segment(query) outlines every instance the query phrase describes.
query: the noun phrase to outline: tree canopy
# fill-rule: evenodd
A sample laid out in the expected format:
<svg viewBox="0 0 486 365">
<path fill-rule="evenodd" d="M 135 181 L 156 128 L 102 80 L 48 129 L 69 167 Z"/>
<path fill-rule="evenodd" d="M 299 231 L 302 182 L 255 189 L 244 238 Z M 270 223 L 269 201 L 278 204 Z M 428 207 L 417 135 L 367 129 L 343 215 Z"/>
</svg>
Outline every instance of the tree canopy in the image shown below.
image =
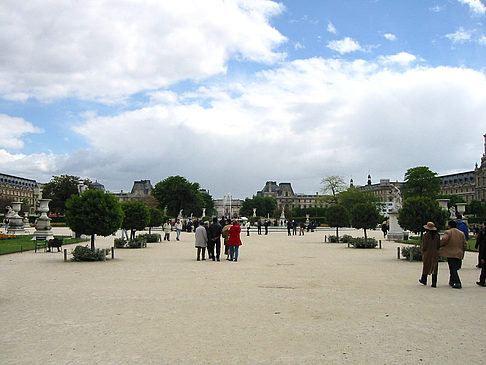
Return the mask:
<svg viewBox="0 0 486 365">
<path fill-rule="evenodd" d="M 354 206 L 352 212 L 352 221 L 354 228 L 360 229 L 364 229 L 364 233 L 365 241 L 367 238 L 367 229 L 373 229 L 377 226 L 380 221 L 380 215 L 377 208 L 376 204 L 367 202 L 363 203 L 359 203 Z"/>
<path fill-rule="evenodd" d="M 122 224 L 122 228 L 126 229 L 131 231 L 131 238 L 133 239 L 135 235 L 135 230 L 143 230 L 149 223 L 150 217 L 150 213 L 149 208 L 145 206 L 142 202 L 138 201 L 129 201 L 121 203 L 121 207 L 124 213 L 124 218 Z"/>
<path fill-rule="evenodd" d="M 441 181 L 439 177 L 437 177 L 437 173 L 431 171 L 428 167 L 424 166 L 418 166 L 420 167 L 409 168 L 405 174 L 405 186 L 403 190 L 403 195 L 404 199 L 411 197 L 421 196 L 424 197 L 437 198 L 441 190 Z"/>
<path fill-rule="evenodd" d="M 425 232 L 423 227 L 427 222 L 432 221 L 438 229 L 444 229 L 449 213 L 441 209 L 438 202 L 434 198 L 417 196 L 405 199 L 402 207 L 399 211 L 398 220 L 399 225 L 404 229 L 417 233 Z"/>
<path fill-rule="evenodd" d="M 204 194 L 208 195 L 212 199 L 209 194 L 199 192 L 200 187 L 198 183 L 191 183 L 183 177 L 178 175 L 176 176 L 171 176 L 157 183 L 152 191 L 152 195 L 158 200 L 161 209 L 167 208 L 167 214 L 173 217 L 177 217 L 181 208 L 186 216 L 192 213 L 198 215 L 202 213 L 202 208 L 211 209 L 211 207 L 205 206 L 207 199 Z"/>
<path fill-rule="evenodd" d="M 244 216 L 249 217 L 253 216 L 253 208 L 256 208 L 256 215 L 261 217 L 265 217 L 269 215 L 273 216 L 277 208 L 278 204 L 276 200 L 272 197 L 254 197 L 252 198 L 247 198 L 244 200 L 240 209 L 240 215 Z"/>
<path fill-rule="evenodd" d="M 111 194 L 102 191 L 90 190 L 86 190 L 81 196 L 73 195 L 67 199 L 65 214 L 67 224 L 72 230 L 78 234 L 82 234 L 91 235 L 91 248 L 94 252 L 95 246 L 95 235 L 108 236 L 117 230 L 121 225 L 123 218 L 123 213 L 116 197 Z"/>
<path fill-rule="evenodd" d="M 338 228 L 348 226 L 350 222 L 350 214 L 344 206 L 339 204 L 336 204 L 329 207 L 326 212 L 327 218 L 327 222 L 330 227 L 336 227 L 336 235 L 339 243 L 339 233 Z"/>
<path fill-rule="evenodd" d="M 338 196 L 338 200 L 339 204 L 343 205 L 348 211 L 348 212 L 352 212 L 355 205 L 362 203 L 377 203 L 377 198 L 371 193 L 362 191 L 358 188 L 353 186 L 354 187 L 350 187 L 345 191 L 341 192 Z"/>
<path fill-rule="evenodd" d="M 66 201 L 73 195 L 78 195 L 78 186 L 80 179 L 78 176 L 64 175 L 53 176 L 51 180 L 45 185 L 42 191 L 42 197 L 45 199 L 51 199 L 49 206 L 51 212 L 60 214 L 64 214 L 66 207 Z M 84 179 L 83 182 L 90 190 L 92 187 L 92 182 L 88 179 Z"/>
<path fill-rule="evenodd" d="M 322 201 L 326 203 L 338 203 L 338 197 L 337 199 L 338 194 L 346 190 L 346 184 L 343 177 L 339 176 L 329 176 L 322 179 L 321 182 L 322 185 L 321 192 L 325 195 L 321 197 Z"/>
</svg>

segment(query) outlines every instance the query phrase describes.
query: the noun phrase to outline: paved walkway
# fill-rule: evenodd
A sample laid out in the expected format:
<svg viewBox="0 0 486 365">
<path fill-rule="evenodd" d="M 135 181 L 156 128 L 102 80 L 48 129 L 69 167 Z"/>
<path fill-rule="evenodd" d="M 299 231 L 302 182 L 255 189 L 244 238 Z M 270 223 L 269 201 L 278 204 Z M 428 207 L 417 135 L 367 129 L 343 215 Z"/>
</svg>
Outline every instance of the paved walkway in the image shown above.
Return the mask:
<svg viewBox="0 0 486 365">
<path fill-rule="evenodd" d="M 417 282 L 421 272 L 421 263 L 396 260 L 396 243 L 384 241 L 383 249 L 363 250 L 348 248 L 342 244 L 323 244 L 323 231 L 288 237 L 286 233 L 272 233 L 268 236 L 244 235 L 239 262 L 196 262 L 192 234 L 184 233 L 180 242 L 176 242 L 174 233 L 170 243 L 151 243 L 147 249 L 116 250 L 116 260 L 93 263 L 63 262 L 62 253 L 26 253 L 0 256 L 0 364 L 337 364 L 477 364 L 485 361 L 484 337 L 486 289 L 474 285 L 480 272 L 475 268 L 476 254 L 467 253 L 460 274 L 464 288 L 458 291 L 449 287 L 447 263 L 440 263 L 438 288 L 424 287 Z M 96 240 L 97 247 L 110 247 L 113 242 L 113 236 Z M 382 233 L 377 231 L 370 234 L 379 237 Z M 353 231 L 355 237 L 363 232 Z"/>
</svg>

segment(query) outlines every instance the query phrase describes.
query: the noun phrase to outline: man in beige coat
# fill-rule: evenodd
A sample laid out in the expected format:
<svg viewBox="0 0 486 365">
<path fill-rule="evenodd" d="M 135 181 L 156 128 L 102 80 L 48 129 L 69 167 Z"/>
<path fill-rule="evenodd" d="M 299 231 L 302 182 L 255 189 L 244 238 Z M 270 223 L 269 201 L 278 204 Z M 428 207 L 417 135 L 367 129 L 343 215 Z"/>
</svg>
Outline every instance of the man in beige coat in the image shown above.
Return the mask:
<svg viewBox="0 0 486 365">
<path fill-rule="evenodd" d="M 464 252 L 467 246 L 466 240 L 464 234 L 456 228 L 456 222 L 452 220 L 448 222 L 448 228 L 441 240 L 440 256 L 447 258 L 450 274 L 449 285 L 457 289 L 463 288 L 457 272 L 461 266 L 461 261 L 464 256 Z"/>
</svg>

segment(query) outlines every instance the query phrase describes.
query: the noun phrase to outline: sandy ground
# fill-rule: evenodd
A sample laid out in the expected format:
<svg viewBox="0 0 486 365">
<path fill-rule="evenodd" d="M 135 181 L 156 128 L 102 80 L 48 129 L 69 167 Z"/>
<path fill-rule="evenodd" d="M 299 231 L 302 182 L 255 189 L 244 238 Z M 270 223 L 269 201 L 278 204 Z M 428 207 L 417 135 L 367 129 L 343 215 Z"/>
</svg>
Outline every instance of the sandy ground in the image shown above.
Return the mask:
<svg viewBox="0 0 486 365">
<path fill-rule="evenodd" d="M 462 291 L 448 287 L 447 263 L 440 263 L 438 288 L 424 287 L 417 282 L 421 272 L 421 263 L 397 260 L 396 243 L 383 241 L 383 249 L 362 250 L 349 248 L 342 244 L 323 243 L 324 232 L 306 233 L 304 237 L 272 232 L 267 236 L 252 233 L 250 237 L 244 236 L 239 262 L 196 261 L 192 234 L 183 233 L 181 242 L 176 242 L 174 233 L 170 243 L 151 243 L 148 248 L 117 250 L 115 260 L 93 263 L 64 262 L 62 253 L 31 252 L 0 256 L 0 364 L 325 364 L 479 364 L 485 361 L 486 289 L 475 285 L 480 272 L 475 267 L 477 256 L 467 252 L 460 274 L 463 284 Z M 113 237 L 98 237 L 97 247 L 112 247 Z M 372 232 L 372 236 L 380 237 L 381 232 Z M 350 231 L 355 237 L 362 232 Z"/>
</svg>

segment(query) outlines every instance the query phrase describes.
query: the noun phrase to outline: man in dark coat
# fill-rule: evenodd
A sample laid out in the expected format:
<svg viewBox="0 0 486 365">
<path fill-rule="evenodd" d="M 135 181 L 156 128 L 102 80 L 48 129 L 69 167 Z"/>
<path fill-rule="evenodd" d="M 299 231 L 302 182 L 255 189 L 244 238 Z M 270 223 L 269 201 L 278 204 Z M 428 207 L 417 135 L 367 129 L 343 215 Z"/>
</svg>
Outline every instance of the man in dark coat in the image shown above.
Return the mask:
<svg viewBox="0 0 486 365">
<path fill-rule="evenodd" d="M 215 261 L 215 260 L 220 261 L 221 246 L 221 242 L 220 240 L 222 232 L 222 226 L 218 222 L 217 217 L 213 218 L 213 223 L 209 226 L 208 231 L 208 250 L 209 258 Z M 216 258 L 214 251 L 216 247 Z"/>
<path fill-rule="evenodd" d="M 486 222 L 483 222 L 481 229 L 478 235 L 477 240 L 476 247 L 479 248 L 479 264 L 481 268 L 481 272 L 479 280 L 476 285 L 482 286 L 486 286 Z"/>
</svg>

